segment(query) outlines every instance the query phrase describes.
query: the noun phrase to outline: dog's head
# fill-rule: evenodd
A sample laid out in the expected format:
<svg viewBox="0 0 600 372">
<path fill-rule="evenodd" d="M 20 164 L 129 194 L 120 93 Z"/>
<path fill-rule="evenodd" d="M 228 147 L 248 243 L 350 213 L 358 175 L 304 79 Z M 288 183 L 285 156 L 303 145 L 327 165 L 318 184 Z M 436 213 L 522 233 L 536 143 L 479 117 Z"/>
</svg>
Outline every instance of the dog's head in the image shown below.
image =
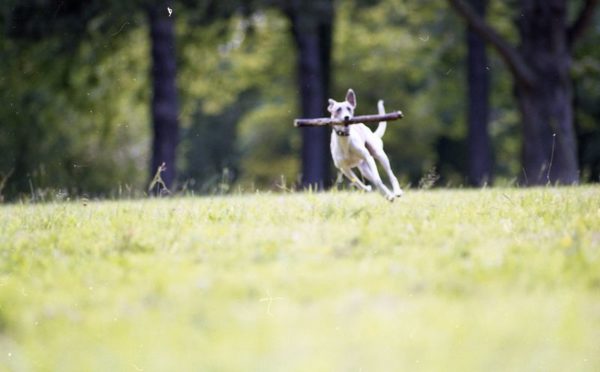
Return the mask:
<svg viewBox="0 0 600 372">
<path fill-rule="evenodd" d="M 351 119 L 354 115 L 354 111 L 357 105 L 356 96 L 353 90 L 349 89 L 347 93 L 344 101 L 338 102 L 332 99 L 329 99 L 328 111 L 331 113 L 331 118 L 346 120 Z M 334 125 L 334 130 L 341 133 L 348 133 L 348 126 L 338 125 Z"/>
</svg>

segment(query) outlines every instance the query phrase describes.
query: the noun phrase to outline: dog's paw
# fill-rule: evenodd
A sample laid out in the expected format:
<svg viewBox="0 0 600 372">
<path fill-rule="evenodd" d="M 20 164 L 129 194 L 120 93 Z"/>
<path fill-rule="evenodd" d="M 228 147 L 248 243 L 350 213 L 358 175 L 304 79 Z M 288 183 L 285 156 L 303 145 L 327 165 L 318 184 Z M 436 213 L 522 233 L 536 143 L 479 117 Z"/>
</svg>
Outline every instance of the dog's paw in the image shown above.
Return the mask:
<svg viewBox="0 0 600 372">
<path fill-rule="evenodd" d="M 396 200 L 396 196 L 394 195 L 389 195 L 387 196 L 386 197 L 386 201 L 387 199 L 390 203 L 394 202 L 395 198 Z"/>
<path fill-rule="evenodd" d="M 403 190 L 399 189 L 401 190 L 394 191 L 396 192 L 394 193 L 395 197 L 399 198 L 403 196 L 404 193 Z"/>
<path fill-rule="evenodd" d="M 365 185 L 364 191 L 367 192 L 371 192 L 372 190 L 372 186 L 370 185 Z"/>
</svg>

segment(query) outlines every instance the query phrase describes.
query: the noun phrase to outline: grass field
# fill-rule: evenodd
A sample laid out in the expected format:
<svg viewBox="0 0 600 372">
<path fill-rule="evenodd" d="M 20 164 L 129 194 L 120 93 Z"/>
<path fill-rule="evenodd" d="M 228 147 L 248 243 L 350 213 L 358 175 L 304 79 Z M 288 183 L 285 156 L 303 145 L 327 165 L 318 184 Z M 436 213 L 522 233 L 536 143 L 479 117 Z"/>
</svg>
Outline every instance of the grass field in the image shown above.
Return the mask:
<svg viewBox="0 0 600 372">
<path fill-rule="evenodd" d="M 554 371 L 600 371 L 600 187 L 567 188 L 410 191 L 392 205 L 376 194 L 347 193 L 297 194 L 269 194 L 217 197 L 0 206 L 0 371 Z"/>
</svg>

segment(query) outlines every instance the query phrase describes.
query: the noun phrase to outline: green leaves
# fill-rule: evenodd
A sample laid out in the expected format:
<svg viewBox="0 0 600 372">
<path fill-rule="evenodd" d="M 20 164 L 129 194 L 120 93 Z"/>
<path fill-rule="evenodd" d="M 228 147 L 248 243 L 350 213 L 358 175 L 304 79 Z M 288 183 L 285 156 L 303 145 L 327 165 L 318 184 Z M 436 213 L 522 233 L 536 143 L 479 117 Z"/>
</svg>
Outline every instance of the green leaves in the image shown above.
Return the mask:
<svg viewBox="0 0 600 372">
<path fill-rule="evenodd" d="M 124 186 L 140 190 L 147 187 L 150 101 L 148 32 L 144 10 L 149 5 L 167 9 L 164 2 L 101 0 L 74 2 L 6 0 L 0 6 L 0 23 L 5 37 L 0 38 L 0 175 L 15 170 L 2 193 L 8 196 L 56 193 L 106 195 Z M 224 168 L 228 168 L 230 181 L 267 189 L 279 184 L 282 176 L 292 185 L 297 178 L 300 149 L 299 131 L 291 126 L 297 114 L 298 84 L 295 69 L 295 51 L 288 21 L 282 11 L 283 1 L 199 1 L 183 0 L 169 3 L 177 30 L 178 79 L 182 132 L 179 153 L 180 183 L 207 191 L 202 185 L 220 182 Z M 440 185 L 465 183 L 460 170 L 460 151 L 439 152 L 440 144 L 447 143 L 459 149 L 464 146 L 465 130 L 464 24 L 442 1 L 373 0 L 335 2 L 332 83 L 332 97 L 340 99 L 350 86 L 358 93 L 358 114 L 374 113 L 378 99 L 384 99 L 388 110 L 404 110 L 406 119 L 389 124 L 384 141 L 393 166 L 403 182 L 415 184 L 435 165 L 440 173 Z M 597 30 L 591 29 L 576 47 L 573 73 L 576 80 L 577 120 L 584 178 L 597 179 L 598 138 L 598 75 Z M 491 53 L 489 70 L 492 80 L 492 108 L 490 128 L 496 155 L 496 173 L 501 184 L 509 183 L 521 175 L 518 122 L 510 75 L 495 53 Z M 515 42 L 514 7 L 507 2 L 491 2 L 488 20 L 506 38 Z"/>
</svg>

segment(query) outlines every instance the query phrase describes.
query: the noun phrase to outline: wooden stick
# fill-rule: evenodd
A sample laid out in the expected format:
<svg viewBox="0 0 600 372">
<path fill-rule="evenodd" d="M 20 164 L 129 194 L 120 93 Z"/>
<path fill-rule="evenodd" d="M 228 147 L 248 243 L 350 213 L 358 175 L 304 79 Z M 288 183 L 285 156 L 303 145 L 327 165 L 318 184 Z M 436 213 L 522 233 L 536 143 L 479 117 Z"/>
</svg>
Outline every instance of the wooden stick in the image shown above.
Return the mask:
<svg viewBox="0 0 600 372">
<path fill-rule="evenodd" d="M 381 115 L 377 114 L 371 115 L 356 116 L 348 120 L 328 118 L 321 118 L 307 119 L 303 118 L 294 120 L 294 126 L 297 127 L 322 126 L 327 125 L 348 125 L 361 123 L 385 121 L 397 120 L 405 117 L 401 111 L 396 111 Z"/>
</svg>

